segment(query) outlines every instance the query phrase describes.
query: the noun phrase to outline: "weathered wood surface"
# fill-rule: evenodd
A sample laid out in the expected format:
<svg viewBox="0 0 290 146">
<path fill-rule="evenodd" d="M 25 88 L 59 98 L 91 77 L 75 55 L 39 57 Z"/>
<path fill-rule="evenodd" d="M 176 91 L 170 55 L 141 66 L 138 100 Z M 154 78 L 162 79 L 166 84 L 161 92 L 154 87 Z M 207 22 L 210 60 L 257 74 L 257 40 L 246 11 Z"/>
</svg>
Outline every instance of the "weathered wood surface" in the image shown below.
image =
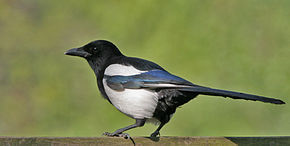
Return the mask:
<svg viewBox="0 0 290 146">
<path fill-rule="evenodd" d="M 153 140 L 147 137 L 134 137 L 133 139 L 137 146 L 148 145 L 148 146 L 155 145 L 160 145 L 164 146 L 171 145 L 178 145 L 182 146 L 197 145 L 197 146 L 204 145 L 208 146 L 209 145 L 232 146 L 232 145 L 261 146 L 265 145 L 266 146 L 290 146 L 290 136 L 286 136 L 282 137 L 162 137 L 158 139 Z M 88 146 L 101 145 L 125 145 L 123 146 L 133 145 L 132 141 L 128 139 L 119 138 L 101 137 L 0 137 L 0 146 L 43 146 L 77 146 L 84 145 Z"/>
</svg>

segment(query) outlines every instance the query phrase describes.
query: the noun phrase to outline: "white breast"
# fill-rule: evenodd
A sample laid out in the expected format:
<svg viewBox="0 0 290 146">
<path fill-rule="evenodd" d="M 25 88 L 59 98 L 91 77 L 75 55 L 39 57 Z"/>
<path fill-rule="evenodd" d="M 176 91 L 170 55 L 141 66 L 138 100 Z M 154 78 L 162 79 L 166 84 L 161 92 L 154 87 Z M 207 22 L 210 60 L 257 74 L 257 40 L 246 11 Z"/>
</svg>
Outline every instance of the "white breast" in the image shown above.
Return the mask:
<svg viewBox="0 0 290 146">
<path fill-rule="evenodd" d="M 105 79 L 103 79 L 103 82 L 105 91 L 113 105 L 120 111 L 129 116 L 136 119 L 151 118 L 152 118 L 154 112 L 157 105 L 158 100 L 157 93 L 154 92 L 149 90 L 141 89 L 126 89 L 123 91 L 117 91 L 113 90 L 109 87 L 108 87 Z"/>
<path fill-rule="evenodd" d="M 139 74 L 147 71 L 142 71 L 137 69 L 132 66 L 128 66 L 119 64 L 111 64 L 113 65 L 109 65 L 105 70 L 104 74 L 110 76 L 118 75 L 127 76 Z"/>
</svg>

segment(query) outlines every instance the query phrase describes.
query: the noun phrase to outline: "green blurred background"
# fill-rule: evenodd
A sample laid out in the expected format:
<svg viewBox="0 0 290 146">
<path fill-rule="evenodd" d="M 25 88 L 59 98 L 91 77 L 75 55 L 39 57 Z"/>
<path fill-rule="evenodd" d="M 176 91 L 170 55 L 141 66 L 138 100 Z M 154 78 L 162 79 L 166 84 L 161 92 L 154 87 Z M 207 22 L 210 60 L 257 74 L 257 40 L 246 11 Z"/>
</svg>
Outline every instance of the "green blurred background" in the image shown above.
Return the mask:
<svg viewBox="0 0 290 146">
<path fill-rule="evenodd" d="M 115 43 L 124 54 L 152 60 L 171 72 L 197 84 L 213 87 L 280 98 L 286 102 L 290 103 L 290 9 L 290 1 L 284 0 L 277 1 L 271 0 L 245 0 L 241 1 L 225 0 L 214 1 L 206 0 L 180 1 L 156 1 L 152 0 L 140 1 L 81 1 L 77 0 L 67 1 L 49 0 L 0 0 L 0 136 L 99 136 L 106 131 L 112 132 L 117 129 L 131 124 L 135 121 L 122 114 L 99 95 L 94 74 L 85 60 L 79 58 L 66 56 L 62 54 L 68 49 L 80 46 L 97 39 L 106 39 Z M 243 136 L 290 135 L 290 108 L 289 104 L 280 106 L 258 102 L 228 99 L 206 96 L 199 97 L 178 109 L 171 121 L 161 131 L 161 135 L 174 136 Z M 137 136 L 149 135 L 155 130 L 156 126 L 148 124 L 146 126 L 129 131 L 130 135 Z"/>
</svg>

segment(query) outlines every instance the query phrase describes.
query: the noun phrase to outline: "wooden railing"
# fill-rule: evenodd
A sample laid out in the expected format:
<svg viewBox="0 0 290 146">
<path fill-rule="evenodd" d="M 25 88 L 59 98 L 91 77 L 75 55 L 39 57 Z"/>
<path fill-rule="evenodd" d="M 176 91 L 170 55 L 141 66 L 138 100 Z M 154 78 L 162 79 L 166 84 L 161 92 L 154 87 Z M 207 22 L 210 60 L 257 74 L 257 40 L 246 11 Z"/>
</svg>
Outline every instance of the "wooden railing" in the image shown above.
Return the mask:
<svg viewBox="0 0 290 146">
<path fill-rule="evenodd" d="M 133 142 L 138 146 L 146 145 L 150 146 L 155 145 L 165 145 L 163 146 L 172 145 L 188 146 L 191 145 L 207 145 L 205 146 L 211 145 L 230 146 L 234 145 L 259 146 L 290 146 L 290 136 L 285 136 L 281 137 L 163 137 L 156 139 L 151 139 L 147 137 L 132 137 L 133 141 L 129 139 L 120 138 L 100 137 L 0 137 L 0 146 L 30 146 L 68 146 L 72 145 L 75 146 L 86 145 L 90 146 L 99 145 L 134 145 Z"/>
</svg>

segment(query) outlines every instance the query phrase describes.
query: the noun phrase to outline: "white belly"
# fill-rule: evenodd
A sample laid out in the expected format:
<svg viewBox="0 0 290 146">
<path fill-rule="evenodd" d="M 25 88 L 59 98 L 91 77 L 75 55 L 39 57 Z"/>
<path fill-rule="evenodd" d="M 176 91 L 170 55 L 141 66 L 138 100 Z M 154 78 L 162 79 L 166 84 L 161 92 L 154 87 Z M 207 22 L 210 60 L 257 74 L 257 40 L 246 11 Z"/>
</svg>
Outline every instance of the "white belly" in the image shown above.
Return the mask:
<svg viewBox="0 0 290 146">
<path fill-rule="evenodd" d="M 108 87 L 106 82 L 107 81 L 103 80 L 104 88 L 107 95 L 111 102 L 118 110 L 127 115 L 133 118 L 137 119 L 152 118 L 154 112 L 157 105 L 158 100 L 157 93 L 154 92 L 149 90 L 141 89 L 126 89 L 123 91 L 119 91 L 113 90 L 109 87 Z"/>
</svg>

